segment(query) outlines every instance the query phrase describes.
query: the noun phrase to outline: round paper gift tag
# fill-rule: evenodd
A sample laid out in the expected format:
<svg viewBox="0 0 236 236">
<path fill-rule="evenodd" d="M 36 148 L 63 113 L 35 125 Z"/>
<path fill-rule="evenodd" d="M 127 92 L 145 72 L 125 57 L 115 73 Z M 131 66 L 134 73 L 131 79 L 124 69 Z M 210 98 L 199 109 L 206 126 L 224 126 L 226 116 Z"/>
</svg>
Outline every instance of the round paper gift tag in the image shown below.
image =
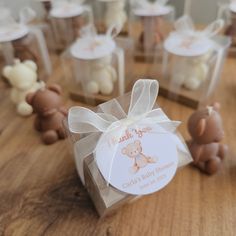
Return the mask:
<svg viewBox="0 0 236 236">
<path fill-rule="evenodd" d="M 111 54 L 115 48 L 117 46 L 112 38 L 105 35 L 99 35 L 95 37 L 86 37 L 78 39 L 71 47 L 70 50 L 71 54 L 76 58 L 86 60 L 96 59 L 104 57 Z"/>
<path fill-rule="evenodd" d="M 189 57 L 194 56 L 200 56 L 208 52 L 213 46 L 213 41 L 207 38 L 203 37 L 191 36 L 181 35 L 177 33 L 173 33 L 165 40 L 164 44 L 164 48 L 169 52 L 176 55 L 181 56 L 185 56 Z"/>
<path fill-rule="evenodd" d="M 136 195 L 143 195 L 155 192 L 166 186 L 172 179 L 176 173 L 178 162 L 178 157 L 176 147 L 176 145 L 171 137 L 170 133 L 165 132 L 159 125 L 136 125 L 138 124 L 131 126 L 125 130 L 119 129 L 110 133 L 102 135 L 96 150 L 95 156 L 97 163 L 99 169 L 106 181 L 114 187 L 123 192 Z"/>
<path fill-rule="evenodd" d="M 138 7 L 133 10 L 133 14 L 137 16 L 145 17 L 146 15 L 146 17 L 151 16 L 161 16 L 169 14 L 171 11 L 171 7 L 167 6 L 157 6 L 153 5 L 153 7 L 151 4 L 146 7 Z"/>
<path fill-rule="evenodd" d="M 60 7 L 59 3 L 57 6 L 53 7 L 51 11 L 50 10 L 50 14 L 52 17 L 59 18 L 69 18 L 78 16 L 82 14 L 84 10 L 83 6 L 76 4 L 70 3 L 66 3 L 68 4 L 63 3 Z"/>
<path fill-rule="evenodd" d="M 27 26 L 20 24 L 13 24 L 13 25 L 5 27 L 0 27 L 0 43 L 7 42 L 8 42 L 19 39 L 23 37 L 28 34 L 29 30 Z"/>
</svg>

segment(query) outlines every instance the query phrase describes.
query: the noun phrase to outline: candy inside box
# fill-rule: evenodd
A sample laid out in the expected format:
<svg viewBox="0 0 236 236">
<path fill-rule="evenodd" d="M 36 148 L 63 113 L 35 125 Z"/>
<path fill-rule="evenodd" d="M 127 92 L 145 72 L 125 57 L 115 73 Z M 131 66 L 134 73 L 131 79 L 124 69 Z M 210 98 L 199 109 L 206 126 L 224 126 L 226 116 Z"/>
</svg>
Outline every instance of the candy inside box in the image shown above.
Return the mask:
<svg viewBox="0 0 236 236">
<path fill-rule="evenodd" d="M 88 192 L 92 200 L 97 211 L 100 216 L 104 216 L 112 213 L 116 209 L 126 203 L 129 203 L 138 198 L 142 195 L 134 195 L 123 192 L 108 184 L 101 173 L 93 154 L 89 155 L 82 161 L 78 156 L 83 155 L 86 151 L 81 148 L 77 147 L 78 143 L 80 143 L 80 147 L 83 142 L 86 142 L 86 138 L 91 134 L 83 134 L 82 135 L 76 134 L 70 132 L 68 126 L 68 121 L 65 121 L 64 124 L 67 131 L 69 135 L 70 145 L 71 149 L 73 153 L 78 173 L 80 173 L 81 165 L 83 165 L 84 185 Z M 129 102 L 131 97 L 129 93 L 115 99 L 111 100 L 98 106 L 91 110 L 97 113 L 103 113 L 104 110 L 109 109 L 113 115 L 119 118 L 117 114 L 117 107 L 121 106 L 122 109 L 127 113 L 129 106 Z M 182 152 L 176 149 L 177 153 L 178 160 L 177 169 L 186 165 L 193 160 L 184 141 L 181 135 L 177 132 L 173 133 L 179 138 L 179 142 L 183 144 L 184 147 L 186 147 L 187 152 Z M 91 135 L 98 135 L 98 140 L 101 134 L 101 133 Z M 156 104 L 153 109 L 158 108 L 158 105 Z"/>
</svg>

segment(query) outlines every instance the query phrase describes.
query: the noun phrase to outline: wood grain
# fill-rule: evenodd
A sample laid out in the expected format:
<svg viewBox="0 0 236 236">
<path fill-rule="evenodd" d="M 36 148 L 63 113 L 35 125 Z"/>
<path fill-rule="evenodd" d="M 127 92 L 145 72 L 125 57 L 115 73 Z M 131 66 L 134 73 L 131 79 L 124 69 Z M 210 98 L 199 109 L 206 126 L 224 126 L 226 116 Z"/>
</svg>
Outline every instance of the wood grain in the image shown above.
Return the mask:
<svg viewBox="0 0 236 236">
<path fill-rule="evenodd" d="M 142 198 L 133 203 L 122 208 L 115 214 L 107 218 L 99 219 L 91 202 L 77 175 L 73 160 L 68 149 L 67 141 L 62 141 L 50 146 L 46 146 L 41 143 L 40 136 L 33 128 L 33 117 L 23 118 L 16 115 L 14 107 L 9 99 L 10 88 L 1 80 L 0 85 L 0 210 L 0 235 L 9 236 L 36 236 L 40 235 L 71 236 L 77 235 L 94 236 L 110 235 L 125 236 L 149 235 L 198 236 L 236 236 L 236 127 L 235 123 L 236 117 L 236 72 L 235 68 L 236 62 L 235 58 L 229 58 L 226 63 L 221 81 L 215 93 L 215 98 L 222 103 L 222 114 L 224 121 L 226 134 L 225 142 L 229 144 L 230 152 L 225 162 L 224 169 L 217 175 L 210 177 L 203 174 L 190 166 L 179 171 L 173 181 L 165 188 L 159 192 Z M 159 97 L 158 101 L 171 118 L 184 121 L 180 130 L 187 139 L 186 122 L 188 117 L 193 110 L 184 106 Z M 65 86 L 58 58 L 54 57 L 54 74 L 49 82 L 59 82 L 65 89 L 65 100 L 67 107 L 80 104 L 70 100 Z"/>
</svg>

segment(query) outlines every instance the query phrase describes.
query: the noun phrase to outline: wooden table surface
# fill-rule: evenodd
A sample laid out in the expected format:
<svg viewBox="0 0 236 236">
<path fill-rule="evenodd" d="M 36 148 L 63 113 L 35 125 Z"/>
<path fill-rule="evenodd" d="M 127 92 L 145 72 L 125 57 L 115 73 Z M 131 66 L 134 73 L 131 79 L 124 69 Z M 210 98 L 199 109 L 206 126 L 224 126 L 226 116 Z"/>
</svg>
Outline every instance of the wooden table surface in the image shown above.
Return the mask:
<svg viewBox="0 0 236 236">
<path fill-rule="evenodd" d="M 23 235 L 33 236 L 44 235 L 62 236 L 85 235 L 98 236 L 102 235 L 133 236 L 145 235 L 182 236 L 188 235 L 211 236 L 225 236 L 236 235 L 236 111 L 236 59 L 227 59 L 222 78 L 216 93 L 216 98 L 222 105 L 222 113 L 226 134 L 225 141 L 231 148 L 222 171 L 216 175 L 211 177 L 204 175 L 194 168 L 188 166 L 180 170 L 172 182 L 162 190 L 154 194 L 144 197 L 129 205 L 124 206 L 113 215 L 100 220 L 91 202 L 77 175 L 74 162 L 68 149 L 67 141 L 62 141 L 50 146 L 46 146 L 41 143 L 40 136 L 33 128 L 34 117 L 23 118 L 16 115 L 15 109 L 9 99 L 10 88 L 1 80 L 0 85 L 0 214 L 0 235 L 8 236 Z M 188 117 L 194 110 L 159 97 L 158 102 L 172 119 L 183 120 L 180 130 L 187 139 L 186 122 Z M 49 82 L 57 82 L 64 85 L 58 59 L 54 58 L 55 72 Z M 65 90 L 65 100 L 68 107 L 79 103 L 70 100 Z"/>
</svg>

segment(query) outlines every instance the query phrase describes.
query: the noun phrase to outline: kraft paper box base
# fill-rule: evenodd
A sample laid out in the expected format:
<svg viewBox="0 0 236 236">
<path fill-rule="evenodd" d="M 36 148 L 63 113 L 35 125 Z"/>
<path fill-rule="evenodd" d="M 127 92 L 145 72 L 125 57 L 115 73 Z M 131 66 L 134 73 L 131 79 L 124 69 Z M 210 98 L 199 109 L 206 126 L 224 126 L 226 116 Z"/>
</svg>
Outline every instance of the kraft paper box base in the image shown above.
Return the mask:
<svg viewBox="0 0 236 236">
<path fill-rule="evenodd" d="M 112 213 L 118 208 L 127 203 L 131 202 L 142 196 L 138 195 L 128 194 L 117 189 L 111 185 L 108 185 L 106 180 L 104 178 L 99 169 L 96 161 L 94 158 L 93 153 L 84 158 L 83 162 L 84 180 L 84 185 L 88 192 L 100 217 L 108 215 Z M 98 114 L 102 113 L 104 108 L 109 109 L 112 114 L 117 115 L 117 110 L 115 104 L 119 104 L 126 113 L 129 110 L 130 94 L 126 94 L 116 99 L 111 100 L 91 110 L 99 113 Z M 71 133 L 69 130 L 69 134 L 73 150 L 78 173 L 80 168 L 81 162 L 75 157 L 78 157 L 80 153 L 84 153 L 84 150 L 82 150 L 83 145 L 78 148 L 77 144 L 87 138 L 89 134 L 82 134 L 82 135 Z M 182 137 L 179 133 L 175 132 L 176 136 L 183 145 L 186 148 L 187 152 L 178 151 L 178 168 L 179 168 L 189 163 L 192 159 L 187 147 Z M 68 123 L 65 122 L 66 128 L 68 132 Z M 157 103 L 154 108 L 158 108 Z"/>
<path fill-rule="evenodd" d="M 97 211 L 100 216 L 105 216 L 112 213 L 116 209 L 135 197 L 135 196 L 124 193 L 120 192 L 122 191 L 117 190 L 111 186 L 107 186 L 106 182 L 99 171 L 94 160 L 93 156 L 89 156 L 84 162 L 84 170 L 85 182 L 85 186 L 92 200 Z"/>
<path fill-rule="evenodd" d="M 127 204 L 133 203 L 136 200 L 142 196 L 137 196 L 124 193 L 111 186 L 107 186 L 107 183 L 103 177 L 98 169 L 95 161 L 92 155 L 89 155 L 84 161 L 84 166 L 85 186 L 100 217 L 108 216 L 115 212 L 115 210 Z M 183 160 L 187 158 L 182 156 L 178 157 Z M 184 142 L 184 141 L 181 135 L 178 135 L 180 139 Z M 181 161 L 179 166 L 181 168 Z"/>
</svg>

